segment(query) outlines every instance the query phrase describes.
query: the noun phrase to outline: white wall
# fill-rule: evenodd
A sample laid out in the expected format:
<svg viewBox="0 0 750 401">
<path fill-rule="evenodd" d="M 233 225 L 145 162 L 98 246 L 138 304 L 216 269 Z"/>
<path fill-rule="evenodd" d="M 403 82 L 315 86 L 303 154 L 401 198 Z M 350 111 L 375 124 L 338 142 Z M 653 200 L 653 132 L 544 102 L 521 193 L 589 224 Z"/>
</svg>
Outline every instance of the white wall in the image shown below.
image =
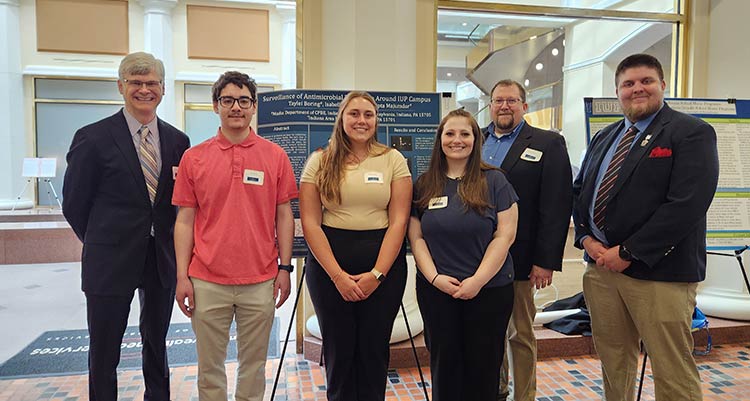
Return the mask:
<svg viewBox="0 0 750 401">
<path fill-rule="evenodd" d="M 448 42 L 438 42 L 437 67 L 453 67 L 466 68 L 466 57 L 473 47 L 471 46 L 460 44 L 455 44 Z"/>
<path fill-rule="evenodd" d="M 257 4 L 249 5 L 238 3 L 220 2 L 216 1 L 190 2 L 191 5 L 211 5 L 224 7 L 239 8 L 265 9 L 269 11 L 269 22 L 270 58 L 269 62 L 253 62 L 229 60 L 210 60 L 188 59 L 187 50 L 187 10 L 186 1 L 181 0 L 173 11 L 172 16 L 174 31 L 174 57 L 175 71 L 181 76 L 203 74 L 212 76 L 214 80 L 222 73 L 231 69 L 238 70 L 252 76 L 260 83 L 280 85 L 282 73 L 282 28 L 286 15 L 281 14 L 275 7 Z M 237 29 L 242 29 L 242 27 L 220 27 L 228 32 L 225 40 L 230 42 L 235 39 L 232 30 Z M 293 9 L 288 14 L 293 17 Z M 221 25 L 219 20 L 216 25 Z"/>
<path fill-rule="evenodd" d="M 750 2 L 743 0 L 710 0 L 707 70 L 707 84 L 705 96 L 711 98 L 735 98 L 750 99 L 750 80 L 747 75 L 750 68 L 750 53 L 747 42 L 750 37 L 750 24 L 747 19 L 750 14 Z"/>
<path fill-rule="evenodd" d="M 345 90 L 396 90 L 411 91 L 417 88 L 417 66 L 421 63 L 417 59 L 418 24 L 417 11 L 420 3 L 416 0 L 321 0 L 321 13 L 321 88 Z"/>
<path fill-rule="evenodd" d="M 179 0 L 171 11 L 172 41 L 172 68 L 167 71 L 167 78 L 175 77 L 174 88 L 169 82 L 159 114 L 173 116 L 173 123 L 182 129 L 184 123 L 182 82 L 212 82 L 223 72 L 230 69 L 240 70 L 254 77 L 259 84 L 269 84 L 281 87 L 284 75 L 294 74 L 295 63 L 284 62 L 284 52 L 294 54 L 294 31 L 287 29 L 285 36 L 284 24 L 295 19 L 295 10 L 280 9 L 268 4 L 255 4 L 249 1 L 244 2 L 209 0 Z M 192 60 L 187 58 L 186 7 L 188 3 L 240 8 L 269 9 L 270 62 L 250 62 L 215 60 Z M 35 142 L 33 76 L 96 78 L 116 78 L 119 64 L 123 56 L 69 53 L 38 52 L 36 42 L 36 0 L 20 0 L 18 10 L 18 22 L 21 28 L 20 39 L 20 56 L 23 90 L 23 115 L 14 114 L 10 117 L 19 119 L 20 129 L 8 138 L 13 148 L 13 154 L 19 158 L 35 156 Z M 143 51 L 145 47 L 145 11 L 140 1 L 130 0 L 128 6 L 129 52 Z M 0 174 L 0 185 L 9 186 L 9 190 L 0 191 L 0 204 L 11 192 L 15 196 L 24 183 L 19 174 L 5 172 L 11 177 L 7 180 Z M 231 30 L 242 27 L 230 27 L 226 41 L 233 41 Z"/>
</svg>

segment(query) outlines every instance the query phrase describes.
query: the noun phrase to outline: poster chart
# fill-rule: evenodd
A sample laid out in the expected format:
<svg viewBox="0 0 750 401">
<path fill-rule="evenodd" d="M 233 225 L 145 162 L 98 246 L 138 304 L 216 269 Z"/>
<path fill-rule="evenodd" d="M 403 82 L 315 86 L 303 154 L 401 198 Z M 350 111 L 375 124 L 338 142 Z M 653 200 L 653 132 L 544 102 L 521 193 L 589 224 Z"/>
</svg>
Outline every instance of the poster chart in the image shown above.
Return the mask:
<svg viewBox="0 0 750 401">
<path fill-rule="evenodd" d="M 682 99 L 665 99 L 671 108 L 700 118 L 713 126 L 716 132 L 720 167 L 718 187 L 713 201 L 707 215 L 707 244 L 709 250 L 735 250 L 750 244 L 750 100 Z M 587 122 L 587 143 L 597 131 L 622 118 L 618 100 L 614 98 L 584 98 Z"/>
<path fill-rule="evenodd" d="M 258 103 L 257 126 L 259 135 L 280 145 L 287 153 L 291 161 L 295 176 L 298 182 L 308 156 L 313 152 L 326 146 L 333 129 L 339 105 L 348 91 L 298 90 L 285 90 L 258 94 Z M 437 127 L 441 118 L 439 93 L 369 92 L 375 99 L 378 106 L 378 124 L 377 137 L 378 141 L 400 151 L 406 159 L 414 180 L 427 169 Z M 306 249 L 299 220 L 299 209 L 296 199 L 292 205 L 295 219 L 294 257 L 306 256 Z"/>
</svg>

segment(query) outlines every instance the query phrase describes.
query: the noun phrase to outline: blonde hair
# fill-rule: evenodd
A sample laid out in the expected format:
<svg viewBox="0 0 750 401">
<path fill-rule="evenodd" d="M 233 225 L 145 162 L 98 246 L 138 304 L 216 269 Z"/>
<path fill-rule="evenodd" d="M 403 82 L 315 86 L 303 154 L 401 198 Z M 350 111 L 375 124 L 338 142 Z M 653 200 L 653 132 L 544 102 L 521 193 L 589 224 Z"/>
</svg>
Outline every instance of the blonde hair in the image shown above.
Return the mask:
<svg viewBox="0 0 750 401">
<path fill-rule="evenodd" d="M 146 75 L 153 71 L 159 76 L 160 80 L 163 83 L 165 75 L 165 71 L 163 62 L 152 55 L 152 54 L 144 52 L 136 52 L 127 55 L 121 62 L 118 71 L 119 79 L 121 80 L 125 79 L 125 75 Z"/>
<path fill-rule="evenodd" d="M 353 154 L 351 143 L 345 132 L 343 124 L 344 111 L 352 100 L 358 98 L 364 99 L 373 105 L 377 119 L 378 106 L 374 99 L 369 93 L 362 91 L 353 91 L 348 93 L 340 103 L 334 127 L 328 145 L 322 152 L 319 170 L 317 176 L 317 183 L 318 189 L 322 196 L 330 202 L 341 204 L 341 196 L 340 189 L 346 166 L 347 157 Z M 382 155 L 391 149 L 376 140 L 378 124 L 376 120 L 374 129 L 375 133 L 368 141 L 368 151 L 370 156 Z"/>
</svg>

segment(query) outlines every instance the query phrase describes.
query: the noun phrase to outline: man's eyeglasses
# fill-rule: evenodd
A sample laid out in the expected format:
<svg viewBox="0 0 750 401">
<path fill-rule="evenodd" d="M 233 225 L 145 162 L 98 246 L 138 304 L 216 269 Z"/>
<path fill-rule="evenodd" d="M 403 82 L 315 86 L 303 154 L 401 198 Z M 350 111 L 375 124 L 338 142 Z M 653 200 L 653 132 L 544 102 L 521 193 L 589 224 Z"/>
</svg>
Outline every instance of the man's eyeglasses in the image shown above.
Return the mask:
<svg viewBox="0 0 750 401">
<path fill-rule="evenodd" d="M 510 107 L 512 107 L 521 102 L 521 99 L 513 98 L 506 99 L 498 98 L 493 98 L 495 99 L 491 99 L 491 104 L 496 106 L 500 106 L 504 103 L 505 103 Z"/>
<path fill-rule="evenodd" d="M 140 89 L 145 85 L 147 89 L 152 90 L 157 89 L 161 87 L 162 83 L 161 81 L 145 81 L 135 80 L 123 79 L 123 81 L 129 86 Z"/>
<path fill-rule="evenodd" d="M 244 96 L 239 98 L 235 98 L 230 96 L 223 96 L 218 99 L 221 106 L 228 109 L 233 107 L 236 101 L 238 103 L 240 108 L 244 109 L 248 109 L 255 104 L 255 100 L 249 97 Z"/>
</svg>

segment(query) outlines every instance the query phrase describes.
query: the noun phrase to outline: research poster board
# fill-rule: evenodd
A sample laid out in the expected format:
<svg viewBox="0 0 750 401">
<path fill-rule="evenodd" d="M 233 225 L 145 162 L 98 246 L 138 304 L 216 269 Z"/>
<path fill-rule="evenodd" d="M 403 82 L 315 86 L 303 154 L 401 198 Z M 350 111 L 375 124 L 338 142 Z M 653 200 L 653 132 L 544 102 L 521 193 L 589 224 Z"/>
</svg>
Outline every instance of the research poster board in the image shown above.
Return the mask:
<svg viewBox="0 0 750 401">
<path fill-rule="evenodd" d="M 707 215 L 707 245 L 709 250 L 736 250 L 750 244 L 750 100 L 719 99 L 688 99 L 672 98 L 665 99 L 671 108 L 700 118 L 713 126 L 717 135 L 717 143 L 720 165 L 719 183 L 715 196 Z M 588 143 L 592 135 L 608 125 L 623 118 L 617 98 L 584 98 L 587 125 L 586 138 Z"/>
<path fill-rule="evenodd" d="M 326 146 L 333 129 L 339 105 L 349 91 L 309 90 L 284 90 L 258 94 L 257 126 L 259 135 L 280 145 L 287 153 L 291 161 L 295 176 L 298 182 L 308 156 L 313 152 Z M 379 108 L 377 137 L 378 141 L 400 151 L 406 159 L 414 180 L 427 169 L 436 130 L 441 118 L 440 106 L 441 102 L 439 93 L 368 92 L 374 97 Z M 298 203 L 295 199 L 292 204 L 295 221 L 294 257 L 305 256 L 307 252 L 299 220 L 299 210 Z"/>
</svg>

